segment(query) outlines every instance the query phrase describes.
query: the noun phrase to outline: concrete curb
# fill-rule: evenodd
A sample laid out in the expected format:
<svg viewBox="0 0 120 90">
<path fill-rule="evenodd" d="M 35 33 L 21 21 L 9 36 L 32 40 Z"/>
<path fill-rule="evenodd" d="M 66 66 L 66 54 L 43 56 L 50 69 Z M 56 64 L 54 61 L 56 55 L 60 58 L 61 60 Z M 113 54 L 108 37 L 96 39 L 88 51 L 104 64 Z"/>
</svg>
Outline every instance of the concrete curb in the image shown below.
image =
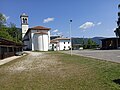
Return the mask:
<svg viewBox="0 0 120 90">
<path fill-rule="evenodd" d="M 5 64 L 9 62 L 19 58 L 25 56 L 27 54 L 25 54 L 21 56 L 14 56 L 10 57 L 0 60 L 0 66 Z"/>
</svg>

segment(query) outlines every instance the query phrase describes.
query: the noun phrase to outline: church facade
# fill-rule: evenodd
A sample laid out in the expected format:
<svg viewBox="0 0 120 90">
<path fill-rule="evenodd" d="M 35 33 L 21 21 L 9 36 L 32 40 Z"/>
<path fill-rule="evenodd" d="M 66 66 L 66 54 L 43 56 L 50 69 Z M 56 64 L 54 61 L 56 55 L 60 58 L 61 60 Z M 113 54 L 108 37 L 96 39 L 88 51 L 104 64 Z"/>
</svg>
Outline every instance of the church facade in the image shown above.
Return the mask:
<svg viewBox="0 0 120 90">
<path fill-rule="evenodd" d="M 25 46 L 24 49 L 25 50 L 40 51 L 48 51 L 49 46 L 50 42 L 50 28 L 48 28 L 41 26 L 37 26 L 30 28 L 29 29 L 28 20 L 28 16 L 26 14 L 22 14 L 20 17 L 21 21 L 22 35 L 22 39 Z"/>
</svg>

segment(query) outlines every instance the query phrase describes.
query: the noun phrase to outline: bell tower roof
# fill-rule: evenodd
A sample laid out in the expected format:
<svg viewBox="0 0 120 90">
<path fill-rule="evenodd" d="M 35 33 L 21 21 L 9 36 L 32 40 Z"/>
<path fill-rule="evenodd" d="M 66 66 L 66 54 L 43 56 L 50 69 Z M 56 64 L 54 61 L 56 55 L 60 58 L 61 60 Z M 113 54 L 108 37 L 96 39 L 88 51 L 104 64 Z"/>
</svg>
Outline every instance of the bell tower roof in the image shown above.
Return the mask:
<svg viewBox="0 0 120 90">
<path fill-rule="evenodd" d="M 24 13 L 20 15 L 20 19 L 22 17 L 28 17 L 28 15 Z"/>
</svg>

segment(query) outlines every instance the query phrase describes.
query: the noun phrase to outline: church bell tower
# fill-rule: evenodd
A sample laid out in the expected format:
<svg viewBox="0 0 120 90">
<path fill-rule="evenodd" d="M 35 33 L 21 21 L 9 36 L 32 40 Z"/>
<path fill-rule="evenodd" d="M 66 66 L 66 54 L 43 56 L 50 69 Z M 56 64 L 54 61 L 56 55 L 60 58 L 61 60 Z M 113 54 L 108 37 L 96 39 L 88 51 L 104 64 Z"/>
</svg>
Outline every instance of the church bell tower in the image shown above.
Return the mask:
<svg viewBox="0 0 120 90">
<path fill-rule="evenodd" d="M 28 14 L 27 16 L 24 12 L 21 16 L 20 14 L 21 23 L 22 33 L 22 37 L 23 39 L 28 29 Z"/>
</svg>

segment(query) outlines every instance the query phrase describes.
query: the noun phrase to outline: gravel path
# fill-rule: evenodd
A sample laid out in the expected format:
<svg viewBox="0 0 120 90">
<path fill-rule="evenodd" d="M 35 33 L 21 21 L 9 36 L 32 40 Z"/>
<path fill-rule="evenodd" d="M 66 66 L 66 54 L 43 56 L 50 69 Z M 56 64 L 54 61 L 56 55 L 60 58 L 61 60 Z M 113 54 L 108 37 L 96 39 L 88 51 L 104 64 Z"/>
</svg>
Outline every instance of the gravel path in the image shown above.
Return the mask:
<svg viewBox="0 0 120 90">
<path fill-rule="evenodd" d="M 57 60 L 57 57 L 54 57 L 54 55 L 51 55 L 50 57 L 49 53 L 47 54 L 43 52 L 42 53 L 40 52 L 29 52 L 28 51 L 29 55 L 25 57 L 20 60 L 19 60 L 13 64 L 12 64 L 8 66 L 6 71 L 13 73 L 19 73 L 23 71 L 27 72 L 31 72 L 35 71 L 40 72 L 42 71 L 47 72 L 55 72 L 56 69 L 54 68 L 60 66 L 61 68 L 62 63 Z"/>
<path fill-rule="evenodd" d="M 110 61 L 120 63 L 120 50 L 73 50 L 73 54 L 87 57 L 96 58 L 97 59 Z M 70 54 L 70 51 L 64 51 L 62 52 Z"/>
</svg>

